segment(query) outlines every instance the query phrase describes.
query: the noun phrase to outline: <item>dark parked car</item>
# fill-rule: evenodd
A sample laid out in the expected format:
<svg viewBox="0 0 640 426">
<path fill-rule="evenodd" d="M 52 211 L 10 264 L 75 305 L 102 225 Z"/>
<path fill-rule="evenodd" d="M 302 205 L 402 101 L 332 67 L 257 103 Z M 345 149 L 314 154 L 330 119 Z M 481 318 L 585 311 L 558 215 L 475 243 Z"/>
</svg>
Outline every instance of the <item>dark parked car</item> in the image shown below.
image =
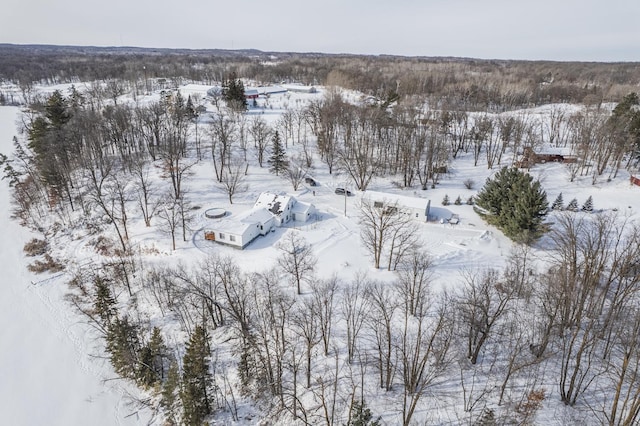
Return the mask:
<svg viewBox="0 0 640 426">
<path fill-rule="evenodd" d="M 336 188 L 335 190 L 335 194 L 342 195 L 352 196 L 353 195 L 350 191 L 343 188 Z"/>
<path fill-rule="evenodd" d="M 310 178 L 311 177 L 306 177 L 304 182 L 310 186 L 317 186 L 317 184 L 314 179 Z"/>
</svg>

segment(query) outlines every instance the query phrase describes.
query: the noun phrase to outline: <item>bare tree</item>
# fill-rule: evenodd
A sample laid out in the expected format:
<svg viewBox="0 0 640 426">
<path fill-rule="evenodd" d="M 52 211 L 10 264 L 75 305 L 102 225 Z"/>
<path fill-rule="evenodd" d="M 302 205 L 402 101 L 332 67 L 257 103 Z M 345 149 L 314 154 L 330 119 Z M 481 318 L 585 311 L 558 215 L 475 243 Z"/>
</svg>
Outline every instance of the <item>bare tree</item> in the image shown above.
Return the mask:
<svg viewBox="0 0 640 426">
<path fill-rule="evenodd" d="M 413 235 L 403 232 L 411 228 L 411 220 L 409 216 L 404 214 L 400 214 L 397 203 L 379 202 L 373 202 L 363 197 L 360 204 L 360 214 L 361 238 L 367 250 L 372 254 L 375 268 L 379 268 L 382 260 L 383 254 L 386 253 L 390 256 L 390 266 L 393 259 L 397 259 L 396 265 L 406 250 L 410 248 L 414 239 Z M 388 250 L 391 243 L 391 251 Z"/>
<path fill-rule="evenodd" d="M 218 186 L 227 193 L 231 205 L 233 203 L 232 198 L 236 193 L 245 192 L 248 188 L 245 182 L 246 171 L 248 166 L 248 164 L 242 162 L 240 159 L 232 158 L 227 165 L 222 171 L 220 180 Z"/>
<path fill-rule="evenodd" d="M 451 361 L 449 354 L 453 335 L 454 324 L 447 302 L 441 301 L 430 307 L 429 311 L 419 317 L 412 317 L 405 315 L 401 332 L 400 353 L 400 370 L 403 382 L 402 415 L 404 426 L 410 425 L 418 404 L 421 399 L 435 380 L 445 374 Z"/>
<path fill-rule="evenodd" d="M 466 335 L 467 339 L 467 356 L 472 364 L 476 364 L 481 351 L 494 330 L 494 326 L 506 312 L 517 293 L 517 289 L 506 284 L 501 278 L 498 271 L 489 269 L 478 275 L 469 271 L 464 272 L 466 285 L 459 300 L 459 309 L 463 326 L 467 329 Z"/>
<path fill-rule="evenodd" d="M 311 385 L 312 357 L 312 350 L 320 341 L 318 312 L 315 308 L 313 299 L 304 299 L 293 313 L 295 333 L 302 339 L 305 348 L 304 353 L 306 365 L 306 387 L 310 389 Z"/>
<path fill-rule="evenodd" d="M 271 138 L 271 129 L 261 117 L 257 116 L 252 120 L 249 130 L 250 133 L 254 142 L 254 146 L 256 149 L 259 166 L 262 167 L 265 160 L 265 153 L 269 145 Z"/>
<path fill-rule="evenodd" d="M 393 380 L 397 366 L 396 339 L 396 329 L 394 323 L 396 319 L 396 312 L 400 305 L 395 294 L 394 288 L 379 282 L 371 282 L 369 285 L 365 294 L 371 308 L 367 317 L 367 324 L 373 336 L 377 355 L 375 359 L 379 375 L 379 387 L 389 392 L 392 388 Z"/>
<path fill-rule="evenodd" d="M 132 166 L 132 172 L 135 179 L 135 186 L 138 202 L 146 227 L 150 227 L 152 218 L 156 213 L 159 206 L 159 199 L 157 196 L 153 182 L 149 177 L 149 167 L 144 161 L 140 160 L 141 161 L 135 161 Z"/>
<path fill-rule="evenodd" d="M 307 282 L 311 279 L 317 260 L 314 255 L 310 246 L 303 237 L 294 231 L 289 231 L 281 242 L 276 245 L 283 253 L 278 259 L 278 263 L 281 269 L 289 275 L 291 283 L 296 286 L 297 294 L 301 294 L 301 287 L 303 282 Z"/>
<path fill-rule="evenodd" d="M 211 138 L 211 144 L 212 156 L 215 174 L 219 183 L 222 179 L 222 175 L 227 165 L 231 158 L 232 148 L 237 130 L 237 124 L 228 116 L 221 112 L 213 116 L 209 130 Z"/>
<path fill-rule="evenodd" d="M 175 198 L 173 193 L 165 195 L 158 211 L 158 216 L 161 220 L 161 229 L 170 235 L 172 242 L 172 250 L 176 250 L 176 233 L 180 225 L 180 209 L 178 203 L 178 199 Z"/>
<path fill-rule="evenodd" d="M 89 175 L 88 184 L 89 197 L 92 203 L 98 206 L 103 213 L 107 216 L 114 227 L 119 239 L 123 252 L 127 252 L 127 244 L 128 236 L 126 228 L 127 218 L 126 203 L 128 199 L 126 187 L 127 185 L 126 177 L 116 169 L 113 162 L 108 162 L 104 167 L 99 170 L 92 168 L 87 170 Z"/>
<path fill-rule="evenodd" d="M 430 282 L 432 278 L 432 265 L 433 261 L 428 253 L 424 251 L 413 250 L 401 263 L 401 267 L 398 270 L 398 275 L 397 286 L 402 297 L 407 310 L 407 314 L 413 316 L 422 316 L 428 306 L 429 288 Z"/>
<path fill-rule="evenodd" d="M 329 349 L 331 345 L 334 320 L 335 298 L 338 286 L 338 279 L 335 275 L 327 280 L 312 281 L 311 286 L 313 292 L 312 296 L 313 300 L 313 308 L 318 319 L 318 325 L 320 336 L 323 346 L 323 351 L 325 356 L 329 356 Z"/>
<path fill-rule="evenodd" d="M 303 167 L 302 159 L 298 157 L 295 157 L 290 160 L 286 169 L 284 173 L 286 177 L 293 186 L 294 191 L 297 191 L 300 186 L 304 180 L 307 173 L 307 169 Z"/>
<path fill-rule="evenodd" d="M 364 296 L 366 287 L 366 275 L 359 273 L 346 289 L 344 288 L 341 306 L 341 312 L 346 324 L 347 351 L 348 357 L 348 362 L 351 363 L 356 353 L 358 338 L 362 329 L 364 322 L 368 315 L 370 308 L 368 301 Z"/>
</svg>

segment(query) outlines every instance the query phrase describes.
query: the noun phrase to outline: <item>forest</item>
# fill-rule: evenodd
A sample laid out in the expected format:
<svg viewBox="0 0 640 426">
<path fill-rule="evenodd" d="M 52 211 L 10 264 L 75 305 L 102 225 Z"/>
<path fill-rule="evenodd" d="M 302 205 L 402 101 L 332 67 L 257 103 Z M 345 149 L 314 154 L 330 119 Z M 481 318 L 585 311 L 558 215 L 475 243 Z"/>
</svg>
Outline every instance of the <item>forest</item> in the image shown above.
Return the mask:
<svg viewBox="0 0 640 426">
<path fill-rule="evenodd" d="M 473 265 L 458 272 L 462 283 L 454 292 L 433 285 L 437 262 L 418 240 L 415 225 L 393 206 L 380 209 L 363 201 L 359 206 L 359 237 L 373 269 L 389 272 L 380 279 L 361 271 L 346 275 L 322 275 L 314 248 L 298 233 L 288 233 L 278 242 L 278 256 L 271 267 L 256 272 L 243 267 L 242 253 L 219 252 L 188 264 L 141 251 L 131 228 L 150 228 L 171 239 L 172 250 L 192 238 L 201 200 L 191 184 L 203 166 L 214 172 L 211 187 L 231 203 L 249 189 L 250 175 L 268 168 L 282 187 L 298 191 L 311 173 L 340 174 L 359 193 L 384 180 L 399 190 L 431 191 L 450 178 L 449 169 L 462 159 L 486 170 L 516 170 L 519 180 L 532 165 L 521 163 L 524 153 L 556 149 L 576 160 L 566 163 L 567 180 L 603 184 L 637 172 L 640 158 L 640 66 L 630 63 L 575 63 L 271 53 L 255 51 L 187 51 L 0 45 L 0 104 L 18 105 L 23 109 L 20 136 L 14 139 L 14 152 L 0 155 L 4 176 L 11 186 L 14 218 L 41 235 L 23 247 L 34 271 L 45 274 L 63 271 L 70 307 L 94 328 L 116 373 L 143 389 L 137 403 L 155 412 L 157 424 L 229 423 L 359 425 L 404 424 L 543 424 L 563 406 L 562 423 L 636 425 L 640 415 L 640 226 L 622 213 L 564 206 L 561 194 L 550 207 L 541 196 L 536 201 L 552 219 L 525 240 L 515 238 L 504 265 Z M 275 118 L 249 112 L 267 108 L 268 98 L 253 105 L 242 98 L 243 87 L 296 83 L 324 88 L 318 96 L 288 100 Z M 88 262 L 76 263 L 55 254 L 78 233 L 91 253 Z M 179 88 L 187 84 L 223 87 L 219 93 L 206 96 L 184 95 Z M 42 92 L 41 87 L 64 84 L 70 89 Z M 466 180 L 459 185 L 479 190 L 481 183 Z M 482 208 L 489 190 L 479 192 Z M 531 112 L 547 105 L 545 116 Z"/>
</svg>

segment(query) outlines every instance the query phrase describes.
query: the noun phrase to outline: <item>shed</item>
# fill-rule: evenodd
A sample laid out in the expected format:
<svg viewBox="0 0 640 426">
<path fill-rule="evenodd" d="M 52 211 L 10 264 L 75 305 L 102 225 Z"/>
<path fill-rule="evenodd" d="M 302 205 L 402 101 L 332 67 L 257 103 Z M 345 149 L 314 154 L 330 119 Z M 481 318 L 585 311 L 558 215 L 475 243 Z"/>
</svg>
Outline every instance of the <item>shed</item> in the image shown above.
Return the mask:
<svg viewBox="0 0 640 426">
<path fill-rule="evenodd" d="M 387 193 L 366 190 L 361 198 L 373 203 L 374 207 L 385 208 L 392 206 L 398 209 L 398 213 L 410 216 L 413 220 L 424 222 L 428 221 L 430 209 L 430 199 Z"/>
</svg>

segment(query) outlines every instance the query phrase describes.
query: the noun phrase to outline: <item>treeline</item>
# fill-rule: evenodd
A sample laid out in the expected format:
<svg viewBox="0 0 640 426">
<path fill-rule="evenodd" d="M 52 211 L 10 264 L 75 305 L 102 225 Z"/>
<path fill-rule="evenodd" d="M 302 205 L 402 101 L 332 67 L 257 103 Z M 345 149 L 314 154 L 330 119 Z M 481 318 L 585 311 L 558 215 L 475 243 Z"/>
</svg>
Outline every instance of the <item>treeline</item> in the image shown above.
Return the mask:
<svg viewBox="0 0 640 426">
<path fill-rule="evenodd" d="M 433 107 L 494 112 L 549 103 L 584 103 L 589 105 L 620 101 L 623 96 L 634 90 L 640 80 L 640 68 L 635 63 L 598 63 L 484 60 L 449 58 L 411 58 L 388 56 L 374 56 L 274 53 L 250 51 L 143 49 L 135 48 L 98 48 L 0 45 L 0 80 L 11 81 L 23 87 L 39 82 L 55 83 L 112 79 L 126 80 L 135 85 L 137 81 L 150 78 L 177 78 L 209 84 L 220 83 L 224 75 L 234 71 L 241 77 L 253 80 L 259 84 L 271 84 L 283 81 L 294 81 L 306 84 L 333 85 L 355 90 L 380 98 L 398 95 L 402 97 L 419 96 L 429 100 Z"/>
<path fill-rule="evenodd" d="M 571 181 L 578 176 L 590 176 L 592 181 L 615 178 L 620 169 L 637 167 L 640 149 L 640 101 L 635 93 L 625 96 L 612 113 L 602 108 L 590 107 L 571 114 L 561 107 L 553 107 L 544 121 L 524 112 L 516 114 L 471 113 L 460 110 L 430 110 L 422 100 L 375 99 L 355 104 L 347 101 L 339 91 L 331 90 L 322 98 L 303 105 L 288 107 L 274 126 L 268 125 L 259 114 L 250 119 L 244 113 L 244 103 L 233 104 L 224 100 L 222 93 L 209 99 L 216 110 L 205 116 L 205 100 L 196 96 L 185 99 L 178 91 L 169 91 L 160 100 L 147 103 L 123 101 L 121 96 L 134 90 L 118 80 L 109 80 L 81 93 L 73 87 L 66 97 L 58 90 L 46 99 L 36 96 L 22 119 L 27 140 L 15 140 L 15 159 L 4 158 L 5 174 L 11 179 L 17 216 L 27 223 L 37 223 L 51 209 L 59 210 L 62 220 L 69 220 L 70 212 L 98 207 L 112 220 L 124 251 L 127 237 L 127 191 L 137 192 L 142 201 L 138 204 L 148 227 L 159 203 L 174 203 L 177 217 L 166 218 L 171 229 L 186 228 L 184 182 L 193 166 L 200 161 L 211 161 L 218 185 L 230 198 L 242 190 L 244 178 L 254 160 L 263 168 L 278 142 L 292 143 L 296 153 L 279 171 L 296 189 L 318 160 L 331 173 L 338 171 L 346 174 L 357 189 L 365 191 L 373 178 L 390 178 L 397 187 L 426 189 L 436 186 L 451 162 L 459 155 L 473 155 L 474 165 L 487 167 L 523 165 L 519 153 L 525 156 L 548 145 L 568 149 L 575 159 L 566 165 Z M 149 193 L 149 167 L 155 162 L 160 165 L 168 184 L 163 196 Z M 115 209 L 109 199 L 120 199 Z M 471 188 L 475 183 L 466 181 L 465 186 Z M 136 182 L 135 189 L 125 183 Z"/>
</svg>

